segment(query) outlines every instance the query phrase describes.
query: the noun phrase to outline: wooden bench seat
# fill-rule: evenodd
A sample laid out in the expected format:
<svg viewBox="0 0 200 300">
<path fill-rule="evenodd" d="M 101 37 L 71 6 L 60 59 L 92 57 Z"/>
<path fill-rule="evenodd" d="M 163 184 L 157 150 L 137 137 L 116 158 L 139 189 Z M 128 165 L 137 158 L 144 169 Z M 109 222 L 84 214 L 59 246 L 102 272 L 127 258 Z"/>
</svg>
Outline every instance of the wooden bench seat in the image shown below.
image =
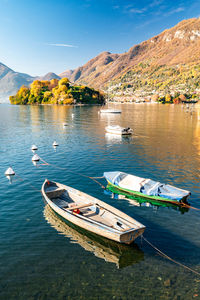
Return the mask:
<svg viewBox="0 0 200 300">
<path fill-rule="evenodd" d="M 86 203 L 88 204 L 83 204 L 75 206 L 74 206 L 67 208 L 67 209 L 71 211 L 71 210 L 83 208 L 87 207 L 92 206 L 95 204 L 93 203 Z"/>
</svg>

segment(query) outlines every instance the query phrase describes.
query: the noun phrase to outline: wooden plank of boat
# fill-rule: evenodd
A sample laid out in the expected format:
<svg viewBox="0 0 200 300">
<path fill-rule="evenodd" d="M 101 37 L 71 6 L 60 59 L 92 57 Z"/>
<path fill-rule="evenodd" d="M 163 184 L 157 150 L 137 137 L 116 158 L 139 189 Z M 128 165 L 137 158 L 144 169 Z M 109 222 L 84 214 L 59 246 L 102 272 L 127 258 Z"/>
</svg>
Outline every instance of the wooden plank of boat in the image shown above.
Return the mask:
<svg viewBox="0 0 200 300">
<path fill-rule="evenodd" d="M 139 262 L 144 259 L 144 254 L 135 244 L 135 247 L 126 247 L 126 245 L 108 240 L 103 237 L 98 236 L 91 233 L 85 230 L 74 225 L 66 222 L 57 216 L 48 204 L 44 207 L 44 216 L 47 222 L 60 233 L 61 233 L 65 236 L 70 239 L 72 243 L 78 244 L 87 251 L 92 252 L 95 256 L 104 260 L 111 263 L 115 263 L 118 268 L 122 268 Z"/>
<path fill-rule="evenodd" d="M 82 228 L 104 237 L 121 243 L 130 244 L 145 231 L 145 226 L 119 210 L 100 200 L 73 188 L 56 182 L 45 180 L 42 186 L 42 194 L 46 201 L 55 212 L 63 218 L 72 223 Z"/>
</svg>

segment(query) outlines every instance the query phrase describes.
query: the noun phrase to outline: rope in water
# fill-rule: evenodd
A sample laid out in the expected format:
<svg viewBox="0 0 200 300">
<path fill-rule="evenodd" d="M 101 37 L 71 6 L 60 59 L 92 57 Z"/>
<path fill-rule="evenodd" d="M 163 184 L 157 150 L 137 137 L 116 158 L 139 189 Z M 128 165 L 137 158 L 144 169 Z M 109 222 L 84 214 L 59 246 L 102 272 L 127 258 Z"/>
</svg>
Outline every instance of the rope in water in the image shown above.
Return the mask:
<svg viewBox="0 0 200 300">
<path fill-rule="evenodd" d="M 155 250 L 159 253 L 158 254 L 169 260 L 178 265 L 196 274 L 200 276 L 200 273 L 183 264 L 173 259 L 160 250 L 150 242 L 143 236 L 142 235 L 142 239 L 148 244 Z"/>
<path fill-rule="evenodd" d="M 141 238 L 155 250 L 159 253 L 158 254 L 169 260 L 178 265 L 190 271 L 191 272 L 196 274 L 200 276 L 200 273 L 181 263 L 173 259 L 167 255 L 155 246 L 150 242 L 142 235 Z M 28 182 L 29 185 L 36 191 L 41 193 L 41 191 L 37 189 L 31 184 Z M 16 175 L 19 179 L 21 181 L 26 181 L 22 178 L 21 178 L 17 173 Z M 85 177 L 89 177 L 90 179 L 90 177 L 85 175 Z"/>
<path fill-rule="evenodd" d="M 196 274 L 200 276 L 200 273 L 181 263 L 173 259 L 159 249 L 155 246 L 142 235 L 141 238 L 155 250 L 159 253 L 158 254 L 162 256 L 172 262 L 190 271 L 191 272 Z M 100 183 L 92 177 L 85 175 L 81 174 L 71 171 L 72 172 L 77 175 L 80 175 L 84 177 L 89 178 L 93 180 L 105 189 L 105 187 Z M 41 191 L 35 188 L 31 183 L 27 182 L 34 190 L 41 193 Z M 16 175 L 20 181 L 25 181 L 25 179 L 24 179 L 17 174 Z M 45 165 L 49 165 L 54 166 L 53 164 L 50 164 L 44 161 L 44 160 L 40 158 L 45 164 Z M 63 170 L 66 170 L 66 168 L 63 168 L 55 166 L 56 167 Z M 102 177 L 101 177 L 99 178 L 104 178 Z"/>
<path fill-rule="evenodd" d="M 101 177 L 93 177 L 89 176 L 79 173 L 78 173 L 74 171 L 72 171 L 66 168 L 59 167 L 53 164 L 51 164 L 45 161 L 40 157 L 39 157 L 42 162 L 44 162 L 45 166 L 46 165 L 52 166 L 58 169 L 64 170 L 68 170 L 67 171 L 76 175 L 91 179 L 92 180 L 101 186 L 101 188 L 106 189 L 106 187 L 102 184 L 95 179 L 104 178 L 103 176 Z"/>
<path fill-rule="evenodd" d="M 200 209 L 186 204 L 185 203 L 181 203 L 181 206 L 184 207 L 196 210 L 200 211 Z"/>
<path fill-rule="evenodd" d="M 88 178 L 92 180 L 98 184 L 104 189 L 106 189 L 106 187 L 95 179 L 100 179 L 104 178 L 104 176 L 96 177 L 89 176 L 69 170 L 70 169 L 60 167 L 55 165 L 56 164 L 51 164 L 47 162 L 40 157 L 39 157 L 42 162 L 44 162 L 44 164 L 41 164 L 37 166 L 43 165 L 47 165 L 52 166 L 58 169 L 64 170 L 68 170 L 67 171 L 76 175 L 82 176 L 83 177 Z M 200 209 L 189 205 L 185 203 L 180 203 L 178 204 L 180 207 L 184 207 L 192 209 L 199 211 L 200 211 Z"/>
<path fill-rule="evenodd" d="M 41 192 L 41 191 L 35 188 L 32 184 L 27 181 L 29 180 L 24 179 L 17 174 L 15 172 L 16 177 L 18 177 L 18 178 L 21 182 L 25 182 L 26 181 L 28 185 L 32 187 L 35 191 L 40 192 Z"/>
</svg>

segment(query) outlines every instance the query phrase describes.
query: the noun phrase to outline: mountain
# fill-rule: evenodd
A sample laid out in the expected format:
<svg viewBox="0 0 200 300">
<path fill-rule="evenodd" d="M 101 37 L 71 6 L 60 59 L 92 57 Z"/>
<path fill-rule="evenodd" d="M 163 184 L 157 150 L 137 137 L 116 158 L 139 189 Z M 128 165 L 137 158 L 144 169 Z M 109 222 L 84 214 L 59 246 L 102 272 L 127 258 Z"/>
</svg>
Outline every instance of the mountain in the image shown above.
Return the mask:
<svg viewBox="0 0 200 300">
<path fill-rule="evenodd" d="M 65 71 L 60 74 L 59 75 L 60 78 L 65 78 L 63 77 L 67 78 L 70 78 L 73 72 L 73 70 L 67 70 Z"/>
<path fill-rule="evenodd" d="M 29 85 L 34 79 L 47 80 L 55 78 L 59 79 L 65 77 L 69 77 L 70 81 L 96 88 L 106 90 L 115 95 L 121 96 L 126 94 L 130 96 L 134 93 L 151 93 L 151 91 L 165 92 L 178 91 L 184 93 L 188 91 L 193 92 L 200 89 L 200 18 L 195 18 L 184 20 L 172 28 L 168 29 L 146 41 L 132 47 L 128 51 L 121 54 L 113 54 L 109 52 L 104 52 L 89 61 L 84 65 L 74 70 L 67 70 L 58 76 L 54 73 L 49 73 L 42 77 L 33 77 L 27 74 L 15 72 L 6 66 L 0 63 L 0 102 L 4 101 L 8 101 L 8 96 L 15 94 L 21 85 Z"/>
<path fill-rule="evenodd" d="M 33 81 L 37 79 L 40 80 L 50 80 L 55 78 L 56 79 L 61 79 L 61 77 L 60 77 L 54 73 L 50 72 L 43 76 L 38 77 L 34 77 L 27 74 L 16 72 L 11 69 L 5 65 L 1 63 L 0 64 L 0 102 L 9 102 L 9 96 L 14 95 L 15 95 L 17 91 L 22 85 L 29 86 Z"/>
<path fill-rule="evenodd" d="M 50 72 L 46 74 L 46 75 L 38 77 L 37 79 L 40 80 L 46 80 L 50 81 L 52 79 L 56 79 L 60 80 L 62 78 L 56 74 L 52 72 Z"/>
<path fill-rule="evenodd" d="M 200 64 L 200 18 L 194 18 L 192 19 L 184 20 L 172 28 L 166 30 L 150 39 L 132 47 L 127 52 L 120 54 L 112 54 L 109 52 L 104 52 L 89 61 L 84 65 L 76 69 L 70 74 L 69 79 L 77 83 L 84 84 L 97 88 L 106 89 L 110 85 L 122 83 L 125 75 L 132 72 L 131 83 L 134 79 L 138 80 L 140 77 L 136 72 L 145 73 L 145 69 L 150 74 L 159 68 L 161 68 L 161 73 L 165 72 L 165 66 L 168 73 L 172 69 L 182 66 L 188 70 L 191 66 Z M 124 80 L 127 82 L 130 80 Z"/>
<path fill-rule="evenodd" d="M 29 85 L 34 79 L 35 78 L 27 74 L 21 73 L 16 72 L 11 69 L 5 65 L 1 63 L 0 64 L 0 102 L 9 102 L 9 96 L 16 93 L 17 90 L 23 85 Z"/>
</svg>

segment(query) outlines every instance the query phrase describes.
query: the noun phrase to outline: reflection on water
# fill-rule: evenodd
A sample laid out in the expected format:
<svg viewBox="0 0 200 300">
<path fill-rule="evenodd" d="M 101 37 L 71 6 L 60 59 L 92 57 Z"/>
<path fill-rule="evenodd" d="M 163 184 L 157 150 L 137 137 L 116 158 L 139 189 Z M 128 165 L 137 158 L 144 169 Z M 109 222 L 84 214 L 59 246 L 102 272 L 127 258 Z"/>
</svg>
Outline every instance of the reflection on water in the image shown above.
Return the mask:
<svg viewBox="0 0 200 300">
<path fill-rule="evenodd" d="M 46 205 L 44 209 L 44 214 L 45 218 L 49 224 L 59 232 L 59 233 L 64 235 L 70 239 L 71 243 L 76 243 L 78 244 L 87 251 L 91 252 L 97 257 L 103 259 L 108 262 L 116 264 L 117 268 L 122 268 L 127 266 L 132 265 L 141 261 L 145 258 L 143 253 L 136 244 L 129 246 L 120 244 L 106 239 L 91 233 L 72 224 L 66 221 L 62 221 L 52 210 L 49 205 Z"/>
<path fill-rule="evenodd" d="M 197 149 L 197 150 L 199 157 L 199 161 L 200 159 L 200 104 L 199 104 L 196 106 L 197 114 L 196 127 L 194 133 L 194 140 L 193 142 L 194 144 Z"/>
<path fill-rule="evenodd" d="M 146 199 L 136 195 L 130 195 L 130 194 L 123 191 L 119 190 L 114 187 L 110 185 L 107 185 L 106 189 L 107 187 L 106 193 L 110 195 L 112 197 L 110 198 L 119 199 L 123 199 L 128 201 L 132 206 L 136 206 L 140 207 L 141 206 L 152 207 L 157 209 L 160 207 L 166 207 L 171 208 L 175 210 L 180 211 L 182 214 L 189 211 L 189 207 L 185 207 L 184 204 L 181 203 L 177 201 L 176 205 L 175 203 L 164 202 L 152 199 L 153 200 Z"/>
<path fill-rule="evenodd" d="M 142 104 L 131 104 L 118 105 L 117 108 L 123 110 L 121 115 L 98 115 L 99 107 L 91 106 L 80 107 L 66 106 L 22 106 L 0 105 L 0 148 L 1 158 L 0 169 L 1 179 L 0 183 L 1 209 L 0 243 L 1 299 L 60 299 L 103 299 L 191 299 L 196 294 L 200 295 L 199 286 L 196 275 L 190 273 L 156 255 L 145 242 L 142 247 L 143 252 L 136 247 L 117 245 L 82 232 L 65 224 L 57 216 L 54 226 L 63 236 L 49 226 L 42 213 L 44 209 L 40 194 L 33 187 L 39 190 L 45 178 L 61 182 L 92 195 L 121 210 L 146 226 L 144 236 L 166 254 L 198 271 L 200 259 L 200 216 L 199 211 L 192 209 L 183 214 L 171 207 L 167 209 L 156 204 L 156 211 L 134 199 L 130 199 L 125 195 L 117 196 L 124 199 L 116 200 L 106 193 L 93 181 L 85 177 L 78 176 L 71 171 L 89 176 L 100 176 L 107 171 L 120 171 L 166 183 L 191 191 L 190 205 L 200 208 L 200 187 L 199 183 L 200 157 L 200 122 L 198 118 L 200 107 L 195 106 L 192 113 L 180 105 Z M 105 135 L 105 128 L 108 124 L 134 128 L 134 136 L 130 139 Z M 30 148 L 34 143 L 38 146 L 38 155 L 51 165 L 40 164 L 36 169 L 31 162 L 32 153 Z M 10 164 L 23 181 L 17 177 L 10 186 L 4 173 Z M 56 140 L 60 145 L 55 153 L 51 143 Z M 64 130 L 61 124 L 65 122 L 69 124 Z M 118 269 L 116 265 L 127 268 Z M 136 244 L 140 245 L 140 240 L 136 240 Z M 52 218 L 47 219 L 53 223 Z M 112 196 L 117 197 L 116 192 Z"/>
<path fill-rule="evenodd" d="M 132 137 L 130 136 L 126 136 L 120 135 L 109 133 L 105 133 L 105 139 L 108 144 L 120 144 L 124 143 L 127 144 L 125 143 L 129 144 L 132 140 Z"/>
</svg>

